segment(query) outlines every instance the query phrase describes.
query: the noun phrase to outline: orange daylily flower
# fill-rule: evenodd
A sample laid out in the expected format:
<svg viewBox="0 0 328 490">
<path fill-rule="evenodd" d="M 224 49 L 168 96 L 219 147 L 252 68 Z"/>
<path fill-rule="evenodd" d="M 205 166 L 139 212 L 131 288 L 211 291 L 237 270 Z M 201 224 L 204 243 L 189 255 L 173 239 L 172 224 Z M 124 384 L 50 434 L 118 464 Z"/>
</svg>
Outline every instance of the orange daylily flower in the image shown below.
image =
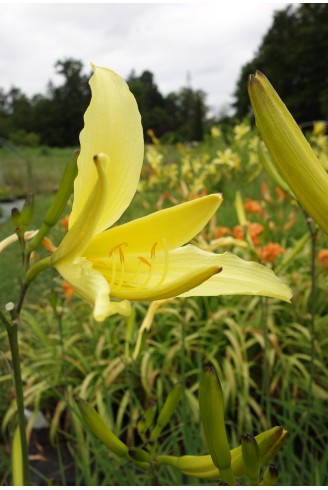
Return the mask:
<svg viewBox="0 0 328 490">
<path fill-rule="evenodd" d="M 74 288 L 66 281 L 64 279 L 63 286 L 64 293 L 67 299 L 70 299 L 72 296 L 74 292 Z"/>
<path fill-rule="evenodd" d="M 324 270 L 328 271 L 328 249 L 323 249 L 319 251 L 317 255 L 317 259 L 320 264 Z"/>
<path fill-rule="evenodd" d="M 215 232 L 214 238 L 220 238 L 224 236 L 227 236 L 232 235 L 232 232 L 230 228 L 228 227 L 222 226 L 218 226 Z"/>
<path fill-rule="evenodd" d="M 282 201 L 286 198 L 286 194 L 280 187 L 276 186 L 275 189 L 276 192 L 278 196 L 278 200 L 281 202 Z"/>
<path fill-rule="evenodd" d="M 260 243 L 259 236 L 263 231 L 264 230 L 264 226 L 258 223 L 253 223 L 249 222 L 248 221 L 247 226 L 251 239 L 254 244 L 254 245 L 258 245 Z M 240 225 L 236 225 L 233 230 L 233 234 L 234 238 L 239 239 L 244 239 L 245 235 L 244 234 L 244 228 Z"/>
<path fill-rule="evenodd" d="M 285 249 L 282 247 L 277 243 L 270 242 L 262 247 L 261 247 L 259 251 L 261 258 L 263 262 L 268 262 L 272 264 L 274 263 L 277 257 L 278 256 L 284 253 L 285 253 Z"/>
<path fill-rule="evenodd" d="M 252 214 L 257 214 L 261 215 L 265 212 L 259 201 L 254 200 L 247 198 L 244 204 L 244 209 L 248 212 Z"/>
<path fill-rule="evenodd" d="M 60 221 L 60 224 L 66 229 L 68 229 L 68 227 L 70 215 L 68 215 L 64 216 Z"/>
</svg>

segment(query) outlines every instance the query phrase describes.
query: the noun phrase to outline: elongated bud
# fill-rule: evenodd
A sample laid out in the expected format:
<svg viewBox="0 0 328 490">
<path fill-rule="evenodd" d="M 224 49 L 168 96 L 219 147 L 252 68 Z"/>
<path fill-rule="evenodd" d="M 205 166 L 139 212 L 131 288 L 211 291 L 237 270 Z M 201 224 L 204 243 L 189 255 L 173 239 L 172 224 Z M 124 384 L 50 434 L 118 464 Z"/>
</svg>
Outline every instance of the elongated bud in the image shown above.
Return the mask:
<svg viewBox="0 0 328 490">
<path fill-rule="evenodd" d="M 12 442 L 12 482 L 14 486 L 24 486 L 23 466 L 22 453 L 21 440 L 19 426 L 17 426 L 15 430 Z"/>
<path fill-rule="evenodd" d="M 148 430 L 152 423 L 156 414 L 157 408 L 157 404 L 154 400 L 148 408 L 144 414 L 139 420 L 137 423 L 137 429 L 140 436 L 144 439 L 145 434 L 147 430 Z"/>
<path fill-rule="evenodd" d="M 107 425 L 101 418 L 98 414 L 95 409 L 84 400 L 78 397 L 77 401 L 77 405 L 85 422 L 96 437 L 100 440 L 112 451 L 119 456 L 123 457 L 128 455 L 128 448 L 110 429 Z"/>
<path fill-rule="evenodd" d="M 231 485 L 236 484 L 231 468 L 231 455 L 225 427 L 224 416 L 224 406 L 222 388 L 219 380 L 213 366 L 206 368 L 201 378 L 199 388 L 199 399 L 200 415 L 203 426 L 206 439 L 213 462 L 220 471 L 221 479 Z"/>
<path fill-rule="evenodd" d="M 259 481 L 260 469 L 261 466 L 260 461 L 260 453 L 259 448 L 255 439 L 252 434 L 248 433 L 242 437 L 242 442 L 241 444 L 243 461 L 248 478 L 249 477 L 251 485 L 257 485 Z"/>
<path fill-rule="evenodd" d="M 23 206 L 21 210 L 21 216 L 22 226 L 25 230 L 29 226 L 33 216 L 35 205 L 35 203 L 34 194 L 29 193 L 26 198 Z"/>
<path fill-rule="evenodd" d="M 236 193 L 235 200 L 235 204 L 238 220 L 239 224 L 244 227 L 246 227 L 247 223 L 247 221 L 244 208 L 240 191 L 237 191 Z"/>
<path fill-rule="evenodd" d="M 48 232 L 50 228 L 56 224 L 64 210 L 67 204 L 69 198 L 73 191 L 74 181 L 77 175 L 77 160 L 78 154 L 77 151 L 70 162 L 68 162 L 63 175 L 56 195 L 47 212 L 43 222 L 37 234 L 30 242 L 27 251 L 29 253 L 35 249 L 39 245 L 43 238 Z"/>
<path fill-rule="evenodd" d="M 197 456 L 186 455 L 180 457 L 165 455 L 157 455 L 156 460 L 158 464 L 167 464 L 175 467 L 185 474 L 199 478 L 215 479 L 222 478 L 221 473 L 214 464 L 211 455 Z M 279 441 L 285 441 L 285 435 L 286 431 L 281 426 L 276 426 L 261 433 L 255 437 L 260 453 L 260 461 L 261 465 L 266 464 L 268 460 L 267 456 L 272 457 L 272 447 L 275 454 L 280 447 Z M 245 476 L 247 475 L 242 456 L 242 449 L 240 444 L 239 446 L 231 450 L 231 466 L 234 476 Z"/>
<path fill-rule="evenodd" d="M 145 423 L 145 430 L 148 430 L 152 423 L 156 414 L 157 409 L 157 405 L 156 401 L 152 401 L 150 405 L 146 411 L 144 415 Z"/>
<path fill-rule="evenodd" d="M 271 486 L 275 485 L 278 479 L 279 475 L 278 467 L 274 464 L 270 464 L 266 470 L 265 471 L 263 476 L 262 485 L 267 486 Z"/>
<path fill-rule="evenodd" d="M 59 219 L 67 204 L 69 198 L 73 191 L 74 180 L 75 180 L 78 171 L 77 164 L 78 153 L 75 154 L 71 161 L 67 164 L 59 186 L 59 188 L 53 201 L 45 216 L 44 223 L 51 227 L 55 225 Z"/>
<path fill-rule="evenodd" d="M 261 463 L 263 464 L 267 464 L 275 455 L 285 443 L 289 435 L 288 431 L 282 428 L 282 431 L 279 438 L 272 444 L 270 446 L 262 457 L 262 453 L 261 456 Z"/>
<path fill-rule="evenodd" d="M 182 395 L 183 391 L 183 385 L 179 383 L 179 384 L 175 385 L 169 394 L 158 416 L 155 427 L 151 433 L 150 438 L 151 441 L 157 441 L 158 438 L 163 429 L 167 424 L 170 420 L 177 405 Z"/>
<path fill-rule="evenodd" d="M 303 207 L 313 218 L 322 230 L 328 233 L 328 175 L 319 161 L 300 129 L 284 104 L 265 76 L 258 71 L 249 77 L 248 90 L 256 121 L 257 126 L 279 172 Z"/>
<path fill-rule="evenodd" d="M 15 229 L 19 232 L 21 228 L 22 222 L 21 216 L 20 212 L 18 208 L 12 208 L 11 213 L 12 222 L 13 222 Z"/>
</svg>

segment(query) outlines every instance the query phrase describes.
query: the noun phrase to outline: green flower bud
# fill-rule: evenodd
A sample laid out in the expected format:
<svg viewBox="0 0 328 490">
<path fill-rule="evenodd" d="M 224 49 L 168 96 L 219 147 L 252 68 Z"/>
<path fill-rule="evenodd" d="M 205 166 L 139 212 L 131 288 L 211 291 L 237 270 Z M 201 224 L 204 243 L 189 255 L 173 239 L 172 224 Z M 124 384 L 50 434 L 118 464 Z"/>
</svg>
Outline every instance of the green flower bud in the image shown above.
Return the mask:
<svg viewBox="0 0 328 490">
<path fill-rule="evenodd" d="M 157 409 L 157 404 L 154 400 L 148 408 L 142 417 L 138 420 L 137 424 L 137 428 L 139 435 L 143 438 L 141 439 L 145 440 L 145 434 L 151 425 L 154 419 Z"/>
<path fill-rule="evenodd" d="M 263 476 L 262 485 L 268 486 L 272 486 L 275 485 L 278 479 L 279 473 L 277 465 L 271 463 L 265 471 Z"/>
<path fill-rule="evenodd" d="M 200 415 L 203 426 L 206 439 L 213 462 L 220 471 L 221 479 L 231 485 L 236 484 L 231 468 L 231 455 L 225 427 L 224 414 L 224 406 L 222 388 L 219 380 L 213 366 L 208 366 L 205 370 L 200 381 L 199 390 L 199 399 Z"/>
<path fill-rule="evenodd" d="M 25 230 L 29 226 L 33 216 L 35 204 L 34 194 L 29 193 L 27 196 L 22 209 L 21 212 L 21 216 L 22 226 Z"/>
<path fill-rule="evenodd" d="M 21 216 L 20 212 L 18 208 L 12 208 L 11 213 L 11 215 L 12 221 L 17 232 L 19 232 L 21 228 L 22 223 Z"/>
<path fill-rule="evenodd" d="M 90 429 L 96 437 L 100 440 L 112 451 L 119 456 L 123 457 L 128 455 L 128 447 L 114 434 L 92 406 L 88 404 L 85 400 L 79 398 L 75 401 L 77 401 L 77 405 L 84 420 Z"/>
<path fill-rule="evenodd" d="M 163 429 L 167 424 L 171 418 L 176 407 L 182 395 L 183 391 L 183 384 L 176 384 L 169 394 L 158 416 L 155 427 L 151 433 L 150 440 L 153 441 L 157 441 L 158 438 Z"/>
<path fill-rule="evenodd" d="M 248 88 L 257 126 L 276 167 L 283 178 L 303 207 L 312 217 L 323 231 L 328 232 L 328 175 L 324 168 L 319 161 L 305 137 L 286 107 L 266 77 L 258 71 L 254 76 L 250 74 Z"/>
<path fill-rule="evenodd" d="M 252 434 L 248 433 L 242 437 L 241 448 L 242 446 L 242 455 L 243 461 L 248 478 L 249 477 L 251 485 L 257 485 L 259 481 L 260 469 L 261 465 L 260 460 L 260 451 L 256 440 Z"/>
<path fill-rule="evenodd" d="M 41 242 L 44 236 L 48 233 L 49 229 L 57 223 L 67 204 L 69 198 L 73 190 L 74 181 L 77 175 L 77 161 L 78 153 L 75 154 L 71 161 L 67 164 L 56 195 L 47 212 L 39 231 L 30 242 L 27 251 L 29 253 L 33 251 Z"/>
</svg>

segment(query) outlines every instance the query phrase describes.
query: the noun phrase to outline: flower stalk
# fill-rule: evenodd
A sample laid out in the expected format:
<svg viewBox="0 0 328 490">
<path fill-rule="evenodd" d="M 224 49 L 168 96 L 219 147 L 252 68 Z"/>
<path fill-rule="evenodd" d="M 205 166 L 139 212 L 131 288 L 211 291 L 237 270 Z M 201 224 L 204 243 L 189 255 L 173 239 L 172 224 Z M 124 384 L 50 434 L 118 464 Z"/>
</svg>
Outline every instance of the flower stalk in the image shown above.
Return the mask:
<svg viewBox="0 0 328 490">
<path fill-rule="evenodd" d="M 16 397 L 18 420 L 22 458 L 23 484 L 26 486 L 30 485 L 30 475 L 28 457 L 28 446 L 26 434 L 23 389 L 20 364 L 20 357 L 18 339 L 18 325 L 17 321 L 13 321 L 12 324 L 7 323 L 6 327 L 11 351 Z"/>
</svg>

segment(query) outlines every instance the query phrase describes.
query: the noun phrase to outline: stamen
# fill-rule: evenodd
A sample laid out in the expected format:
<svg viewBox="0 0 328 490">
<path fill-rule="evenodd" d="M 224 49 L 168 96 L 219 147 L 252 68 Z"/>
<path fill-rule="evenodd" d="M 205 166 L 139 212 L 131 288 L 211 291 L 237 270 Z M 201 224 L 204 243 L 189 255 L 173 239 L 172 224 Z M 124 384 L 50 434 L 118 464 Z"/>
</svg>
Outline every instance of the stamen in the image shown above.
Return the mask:
<svg viewBox="0 0 328 490">
<path fill-rule="evenodd" d="M 145 288 L 149 282 L 151 277 L 152 269 L 152 263 L 151 263 L 145 258 L 141 256 L 140 256 L 137 258 L 141 261 L 139 262 L 142 263 L 146 264 L 149 268 L 148 274 L 145 281 L 138 287 L 142 288 Z"/>
<path fill-rule="evenodd" d="M 138 256 L 138 258 L 141 262 L 145 264 L 150 268 L 151 268 L 151 263 L 145 258 L 141 256 Z"/>
<path fill-rule="evenodd" d="M 121 243 L 117 245 L 111 249 L 110 250 L 108 256 L 111 257 L 114 251 L 118 250 L 117 249 L 121 250 L 120 249 L 123 245 L 128 246 L 128 243 L 126 242 L 122 242 L 124 243 Z"/>
<path fill-rule="evenodd" d="M 128 246 L 128 242 L 124 242 L 120 243 L 114 247 L 109 251 L 109 255 L 112 259 L 112 279 L 111 277 L 110 287 L 112 288 L 116 280 L 117 272 L 116 256 L 115 252 L 117 252 L 118 253 L 121 266 L 120 271 L 120 275 L 118 283 L 115 289 L 119 288 L 122 286 L 125 270 L 125 260 L 124 253 L 122 250 L 122 246 Z"/>
</svg>

